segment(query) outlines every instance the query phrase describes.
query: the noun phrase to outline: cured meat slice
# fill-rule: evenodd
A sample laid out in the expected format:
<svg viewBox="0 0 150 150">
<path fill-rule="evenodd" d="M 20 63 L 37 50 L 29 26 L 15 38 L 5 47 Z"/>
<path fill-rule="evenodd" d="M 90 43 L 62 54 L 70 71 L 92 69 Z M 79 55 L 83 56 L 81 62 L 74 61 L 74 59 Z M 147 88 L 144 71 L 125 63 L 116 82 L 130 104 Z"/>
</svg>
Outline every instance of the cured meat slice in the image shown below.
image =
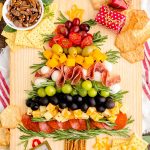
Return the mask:
<svg viewBox="0 0 150 150">
<path fill-rule="evenodd" d="M 46 122 L 39 122 L 39 127 L 40 131 L 41 131 L 45 133 L 51 133 L 55 130 L 49 126 Z"/>
<path fill-rule="evenodd" d="M 80 123 L 78 119 L 73 119 L 69 120 L 69 121 L 72 128 L 73 129 L 77 130 L 81 130 Z"/>
<path fill-rule="evenodd" d="M 53 73 L 55 69 L 51 69 L 47 72 L 49 73 L 43 74 L 42 73 L 40 69 L 36 74 L 38 74 L 38 76 L 46 78 L 50 78 L 51 74 Z"/>
<path fill-rule="evenodd" d="M 28 115 L 26 114 L 22 116 L 22 122 L 25 128 L 29 130 L 36 131 L 34 132 L 39 132 L 40 131 L 39 126 L 40 125 L 36 122 L 32 122 L 31 119 L 32 118 Z"/>
<path fill-rule="evenodd" d="M 88 78 L 91 80 L 95 79 L 94 78 L 94 73 L 97 71 L 101 73 L 106 70 L 104 64 L 103 64 L 99 62 L 98 62 L 94 64 L 88 69 Z"/>
<path fill-rule="evenodd" d="M 65 121 L 67 122 L 58 122 L 58 125 L 60 129 L 67 130 L 71 129 L 71 125 L 69 121 Z"/>
<path fill-rule="evenodd" d="M 95 127 L 100 129 L 104 129 L 103 123 L 92 121 L 94 120 L 90 120 L 92 127 L 93 129 Z"/>
<path fill-rule="evenodd" d="M 61 66 L 59 70 L 60 70 L 60 74 L 57 81 L 56 82 L 56 86 L 58 87 L 62 87 L 64 85 L 65 81 L 64 73 L 63 68 L 65 67 Z"/>
<path fill-rule="evenodd" d="M 86 130 L 87 128 L 86 120 L 82 119 L 79 119 L 80 126 L 81 130 Z"/>
<path fill-rule="evenodd" d="M 120 76 L 119 75 L 115 75 L 113 76 L 109 76 L 106 81 L 106 86 L 110 87 L 111 86 L 115 84 L 120 82 L 121 80 Z"/>
<path fill-rule="evenodd" d="M 72 78 L 74 67 L 68 67 L 65 72 L 65 80 L 71 80 Z"/>
<path fill-rule="evenodd" d="M 58 121 L 54 120 L 47 122 L 47 124 L 52 128 L 56 130 L 60 129 L 59 128 L 59 126 Z"/>
<path fill-rule="evenodd" d="M 87 76 L 88 70 L 87 70 L 83 68 L 82 69 L 82 79 L 85 80 L 89 77 Z"/>
<path fill-rule="evenodd" d="M 80 66 L 76 66 L 73 70 L 73 74 L 71 80 L 72 78 L 72 80 L 71 84 L 73 85 L 77 85 L 75 84 L 79 83 L 80 80 L 82 76 L 82 67 Z"/>
</svg>

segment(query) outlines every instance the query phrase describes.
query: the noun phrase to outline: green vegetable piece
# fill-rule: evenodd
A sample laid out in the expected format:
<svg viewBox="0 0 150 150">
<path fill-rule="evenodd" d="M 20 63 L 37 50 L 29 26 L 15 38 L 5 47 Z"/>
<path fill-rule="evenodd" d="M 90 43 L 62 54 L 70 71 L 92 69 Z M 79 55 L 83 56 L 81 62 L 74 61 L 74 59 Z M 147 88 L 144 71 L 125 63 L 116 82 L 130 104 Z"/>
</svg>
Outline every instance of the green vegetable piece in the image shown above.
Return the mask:
<svg viewBox="0 0 150 150">
<path fill-rule="evenodd" d="M 10 27 L 11 26 L 6 25 L 3 30 L 7 32 L 13 33 L 11 32 L 16 32 L 17 30 Z"/>
</svg>

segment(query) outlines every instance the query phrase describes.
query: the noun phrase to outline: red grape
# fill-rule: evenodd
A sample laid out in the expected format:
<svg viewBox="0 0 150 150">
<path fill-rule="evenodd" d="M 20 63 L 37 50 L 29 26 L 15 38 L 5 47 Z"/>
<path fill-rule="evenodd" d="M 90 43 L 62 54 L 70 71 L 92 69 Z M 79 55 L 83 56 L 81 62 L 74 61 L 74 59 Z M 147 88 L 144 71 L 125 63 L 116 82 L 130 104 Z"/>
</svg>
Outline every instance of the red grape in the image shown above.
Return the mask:
<svg viewBox="0 0 150 150">
<path fill-rule="evenodd" d="M 86 31 L 80 31 L 79 33 L 83 39 L 85 37 L 88 35 Z"/>
<path fill-rule="evenodd" d="M 73 24 L 74 26 L 79 25 L 80 25 L 80 19 L 78 18 L 74 18 L 73 20 Z"/>
<path fill-rule="evenodd" d="M 81 30 L 84 31 L 88 32 L 90 30 L 90 26 L 87 24 L 81 24 L 80 27 Z"/>
<path fill-rule="evenodd" d="M 75 32 L 75 33 L 79 32 L 80 29 L 79 26 L 73 26 L 70 30 L 70 32 Z"/>
<path fill-rule="evenodd" d="M 59 30 L 58 30 L 60 34 L 64 35 L 65 37 L 68 36 L 69 32 L 67 28 L 64 26 L 60 26 Z"/>
<path fill-rule="evenodd" d="M 65 26 L 68 30 L 69 29 L 72 27 L 72 22 L 68 20 L 68 21 L 65 22 Z"/>
</svg>

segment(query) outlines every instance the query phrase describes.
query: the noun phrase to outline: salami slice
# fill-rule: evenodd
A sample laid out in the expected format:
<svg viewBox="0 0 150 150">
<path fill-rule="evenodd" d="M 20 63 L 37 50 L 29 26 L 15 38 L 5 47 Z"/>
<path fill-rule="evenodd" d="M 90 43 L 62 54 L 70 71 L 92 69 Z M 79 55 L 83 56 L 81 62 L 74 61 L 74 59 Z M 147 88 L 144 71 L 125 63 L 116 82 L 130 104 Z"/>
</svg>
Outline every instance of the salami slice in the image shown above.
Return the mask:
<svg viewBox="0 0 150 150">
<path fill-rule="evenodd" d="M 111 86 L 115 84 L 120 82 L 121 80 L 120 76 L 118 75 L 112 75 L 114 76 L 109 76 L 106 81 L 106 86 L 110 87 Z"/>
<path fill-rule="evenodd" d="M 72 78 L 74 67 L 68 67 L 65 72 L 65 80 L 71 80 Z"/>
<path fill-rule="evenodd" d="M 65 67 L 61 66 L 59 70 L 60 70 L 60 74 L 57 81 L 56 82 L 56 86 L 58 87 L 62 87 L 64 85 L 65 81 L 64 73 L 63 68 Z"/>
<path fill-rule="evenodd" d="M 41 131 L 45 133 L 51 133 L 55 130 L 49 126 L 46 122 L 39 122 L 39 126 L 40 130 Z"/>
</svg>

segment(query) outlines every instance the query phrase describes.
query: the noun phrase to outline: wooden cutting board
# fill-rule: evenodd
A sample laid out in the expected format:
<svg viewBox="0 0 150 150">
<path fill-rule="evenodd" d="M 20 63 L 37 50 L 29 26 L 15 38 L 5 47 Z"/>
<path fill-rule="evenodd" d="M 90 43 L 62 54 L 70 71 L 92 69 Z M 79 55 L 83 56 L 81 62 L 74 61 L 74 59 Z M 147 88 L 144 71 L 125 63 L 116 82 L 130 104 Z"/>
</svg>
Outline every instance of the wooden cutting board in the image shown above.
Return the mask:
<svg viewBox="0 0 150 150">
<path fill-rule="evenodd" d="M 121 84 L 123 90 L 128 90 L 129 94 L 126 95 L 124 99 L 124 105 L 126 105 L 128 110 L 128 116 L 132 115 L 135 120 L 135 121 L 132 127 L 132 132 L 136 132 L 136 134 L 140 136 L 142 135 L 141 131 L 142 117 L 141 106 L 141 102 L 142 96 L 141 98 L 142 90 L 142 69 L 141 64 L 140 62 L 135 64 L 130 64 L 126 61 L 122 59 L 120 59 L 119 63 L 115 65 L 114 66 L 113 68 L 115 73 L 120 74 L 122 79 Z M 33 75 L 29 74 L 32 72 L 30 71 L 29 66 L 35 63 L 39 63 L 38 54 L 37 50 L 31 49 L 23 49 L 13 53 L 11 51 L 10 71 L 11 69 L 10 76 L 10 81 L 11 95 L 10 93 L 11 100 L 11 104 L 15 104 L 19 106 L 24 114 L 26 112 L 25 101 L 27 97 L 25 90 L 27 90 L 31 89 L 31 84 L 30 84 L 33 77 Z M 85 9 L 84 20 L 87 20 L 95 17 L 96 11 L 94 11 L 91 5 L 89 0 L 55 0 L 58 4 L 59 11 L 60 9 L 63 13 L 67 10 L 71 8 L 72 4 L 76 3 L 79 6 Z M 108 35 L 108 39 L 107 41 L 102 48 L 103 50 L 116 49 L 114 46 L 115 35 L 117 35 L 111 30 L 110 30 L 98 25 L 98 26 L 92 28 L 92 32 L 100 30 L 103 35 Z M 11 137 L 10 150 L 23 150 L 23 146 L 17 144 L 21 141 L 19 141 L 19 136 L 21 135 L 17 128 L 13 130 L 11 130 Z M 64 148 L 64 142 L 61 141 L 57 142 L 52 141 L 54 140 L 49 139 L 52 150 L 63 150 Z M 91 150 L 93 145 L 95 141 L 96 140 L 92 139 L 87 141 L 87 150 Z M 133 0 L 133 5 L 136 9 L 140 7 L 140 0 Z"/>
</svg>

